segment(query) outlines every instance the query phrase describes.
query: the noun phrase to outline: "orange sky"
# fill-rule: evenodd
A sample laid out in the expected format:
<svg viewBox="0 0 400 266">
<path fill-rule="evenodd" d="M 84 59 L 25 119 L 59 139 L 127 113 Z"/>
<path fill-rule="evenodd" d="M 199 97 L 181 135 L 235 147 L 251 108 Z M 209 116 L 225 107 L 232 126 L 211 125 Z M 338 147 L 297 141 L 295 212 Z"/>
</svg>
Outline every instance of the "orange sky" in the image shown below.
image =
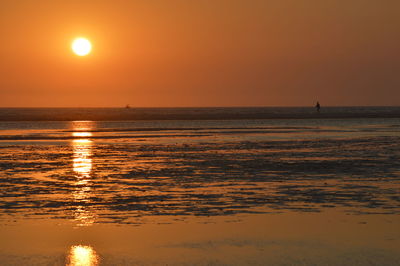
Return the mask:
<svg viewBox="0 0 400 266">
<path fill-rule="evenodd" d="M 211 106 L 307 106 L 318 100 L 324 105 L 400 105 L 400 1 L 354 0 L 283 0 L 143 1 L 106 1 L 2 0 L 0 4 L 0 107 L 80 107 L 123 106 L 127 104 L 138 107 Z M 84 36 L 92 40 L 93 50 L 89 56 L 79 58 L 70 51 L 71 40 L 79 36 Z"/>
</svg>

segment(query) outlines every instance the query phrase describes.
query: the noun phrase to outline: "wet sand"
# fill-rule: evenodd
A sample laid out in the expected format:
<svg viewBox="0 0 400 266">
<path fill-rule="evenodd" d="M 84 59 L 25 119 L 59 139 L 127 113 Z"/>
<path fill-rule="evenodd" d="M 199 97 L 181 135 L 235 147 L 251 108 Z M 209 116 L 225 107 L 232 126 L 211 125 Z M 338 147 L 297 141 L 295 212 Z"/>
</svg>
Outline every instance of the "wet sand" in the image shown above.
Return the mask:
<svg viewBox="0 0 400 266">
<path fill-rule="evenodd" d="M 208 121 L 190 122 L 176 121 L 142 122 L 75 122 L 17 123 L 3 122 L 0 137 L 0 198 L 0 265 L 398 265 L 400 261 L 400 197 L 400 140 L 398 132 L 400 121 L 396 119 L 379 120 L 306 120 L 265 121 L 261 120 L 237 121 Z"/>
<path fill-rule="evenodd" d="M 399 249 L 400 239 L 400 220 L 398 215 L 347 215 L 340 210 L 331 210 L 323 213 L 306 213 L 288 212 L 277 214 L 242 215 L 217 217 L 187 217 L 183 220 L 169 217 L 145 217 L 148 222 L 137 226 L 108 224 L 98 224 L 88 227 L 77 227 L 68 220 L 36 220 L 22 221 L 9 226 L 1 226 L 0 259 L 3 265 L 64 265 L 72 262 L 72 265 L 361 265 L 398 265 L 400 261 Z M 75 255 L 73 250 L 80 246 L 86 250 Z"/>
</svg>

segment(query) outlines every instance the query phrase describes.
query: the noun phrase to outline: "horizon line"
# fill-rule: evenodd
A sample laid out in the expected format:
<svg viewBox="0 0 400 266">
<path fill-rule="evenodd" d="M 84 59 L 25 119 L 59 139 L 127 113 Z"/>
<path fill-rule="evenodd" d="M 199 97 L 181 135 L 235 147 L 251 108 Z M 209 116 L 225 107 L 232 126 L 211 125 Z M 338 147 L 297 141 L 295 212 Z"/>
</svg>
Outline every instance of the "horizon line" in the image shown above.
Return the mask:
<svg viewBox="0 0 400 266">
<path fill-rule="evenodd" d="M 315 108 L 315 105 L 295 105 L 291 106 L 287 105 L 265 105 L 243 106 L 130 106 L 127 108 L 125 104 L 125 106 L 10 106 L 0 107 L 0 109 L 37 109 L 35 108 L 62 109 L 82 108 L 93 109 L 100 108 L 105 109 L 110 108 L 108 109 L 146 109 L 159 108 L 172 109 L 177 108 L 175 109 L 182 108 L 182 109 L 189 108 L 199 108 L 197 109 L 206 108 Z M 400 105 L 322 105 L 321 104 L 322 108 L 343 107 L 400 107 Z"/>
</svg>

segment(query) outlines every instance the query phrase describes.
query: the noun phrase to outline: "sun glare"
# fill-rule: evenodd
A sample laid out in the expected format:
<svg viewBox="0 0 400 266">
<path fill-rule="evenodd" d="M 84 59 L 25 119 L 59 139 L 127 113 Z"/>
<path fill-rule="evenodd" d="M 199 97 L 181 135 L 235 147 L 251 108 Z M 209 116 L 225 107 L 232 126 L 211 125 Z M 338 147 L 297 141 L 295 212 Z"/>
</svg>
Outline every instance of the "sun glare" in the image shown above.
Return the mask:
<svg viewBox="0 0 400 266">
<path fill-rule="evenodd" d="M 67 266 L 94 266 L 99 265 L 99 261 L 98 256 L 95 251 L 91 246 L 87 246 L 77 245 L 76 246 L 72 246 L 70 251 L 69 258 L 70 262 Z"/>
<path fill-rule="evenodd" d="M 79 56 L 84 56 L 90 53 L 92 48 L 92 46 L 89 40 L 85 38 L 76 38 L 72 43 L 72 49 L 75 54 Z"/>
</svg>

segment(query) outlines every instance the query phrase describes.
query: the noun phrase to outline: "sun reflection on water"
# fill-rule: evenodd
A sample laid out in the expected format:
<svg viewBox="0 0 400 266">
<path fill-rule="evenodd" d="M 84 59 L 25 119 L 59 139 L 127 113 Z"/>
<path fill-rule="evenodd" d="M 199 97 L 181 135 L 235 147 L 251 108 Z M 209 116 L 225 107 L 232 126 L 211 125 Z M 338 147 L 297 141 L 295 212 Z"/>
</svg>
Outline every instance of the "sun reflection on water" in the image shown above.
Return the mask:
<svg viewBox="0 0 400 266">
<path fill-rule="evenodd" d="M 92 133 L 90 132 L 73 132 L 73 136 L 76 137 L 88 137 L 92 136 Z"/>
<path fill-rule="evenodd" d="M 72 141 L 73 147 L 73 169 L 76 174 L 77 172 L 77 177 L 81 179 L 82 178 L 90 177 L 90 173 L 92 169 L 92 158 L 91 160 L 92 152 L 91 153 L 92 145 L 92 141 L 88 139 L 75 139 Z"/>
<path fill-rule="evenodd" d="M 75 219 L 78 223 L 78 226 L 89 226 L 93 224 L 95 220 L 95 217 L 93 213 L 86 205 L 90 203 L 91 189 L 92 155 L 92 142 L 88 137 L 93 136 L 90 131 L 93 127 L 94 123 L 90 121 L 78 121 L 76 122 L 72 122 L 72 127 L 74 131 L 72 135 L 77 138 L 72 140 L 73 152 L 73 169 L 76 179 L 75 184 L 76 188 L 73 194 L 74 199 L 78 204 L 74 212 Z"/>
<path fill-rule="evenodd" d="M 97 254 L 93 248 L 90 246 L 76 245 L 71 247 L 70 252 L 68 257 L 69 261 L 67 265 L 70 266 L 94 266 L 99 265 L 99 258 Z"/>
</svg>

